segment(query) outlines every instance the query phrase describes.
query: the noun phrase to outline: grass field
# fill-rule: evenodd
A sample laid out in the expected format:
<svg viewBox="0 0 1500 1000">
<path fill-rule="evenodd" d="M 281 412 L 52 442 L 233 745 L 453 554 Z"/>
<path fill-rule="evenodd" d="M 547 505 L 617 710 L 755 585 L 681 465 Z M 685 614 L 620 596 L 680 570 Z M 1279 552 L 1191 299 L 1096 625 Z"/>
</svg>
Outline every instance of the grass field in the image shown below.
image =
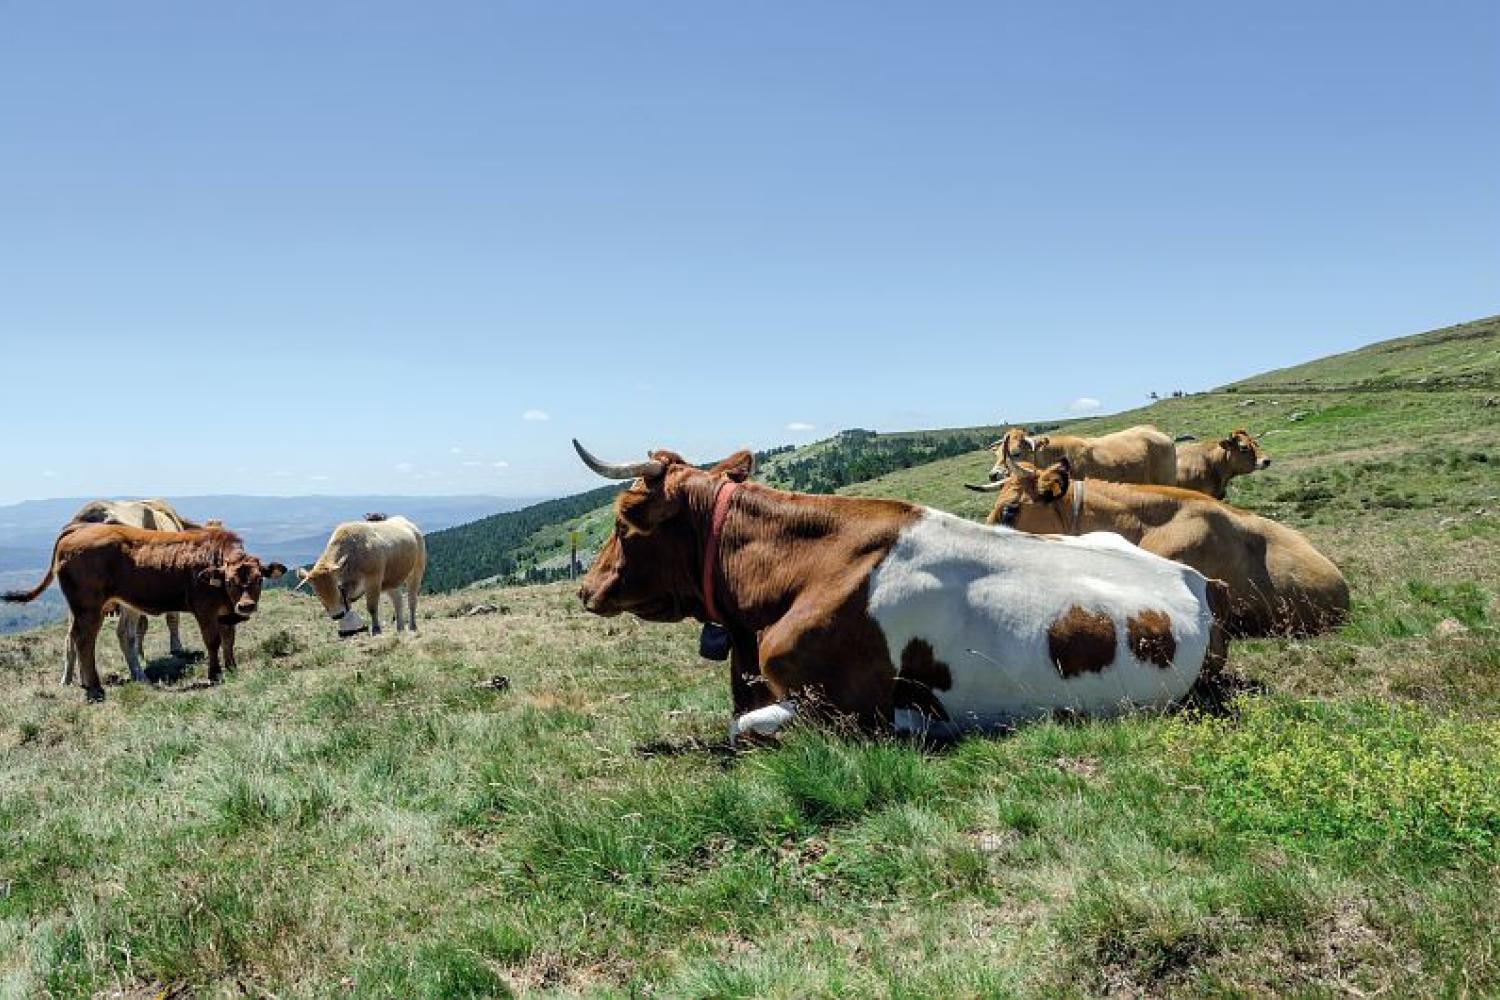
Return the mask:
<svg viewBox="0 0 1500 1000">
<path fill-rule="evenodd" d="M 201 668 L 157 686 L 114 686 L 100 708 L 55 687 L 62 637 L 56 628 L 0 639 L 0 995 L 384 997 L 1480 997 L 1500 995 L 1500 414 L 1481 381 L 1500 348 L 1494 323 L 1486 336 L 1453 338 L 1403 348 L 1382 360 L 1364 353 L 1084 425 L 1095 429 L 1150 419 L 1174 433 L 1216 434 L 1246 424 L 1276 458 L 1272 470 L 1235 482 L 1230 499 L 1296 524 L 1341 565 L 1354 587 L 1354 620 L 1327 637 L 1234 644 L 1230 666 L 1248 690 L 1227 717 L 1143 714 L 1115 722 L 1035 725 L 939 751 L 800 728 L 779 747 L 730 756 L 720 748 L 729 706 L 724 675 L 695 658 L 695 628 L 587 617 L 565 586 L 468 592 L 425 600 L 421 635 L 336 641 L 308 597 L 276 592 L 242 633 L 242 668 L 218 689 L 200 687 Z M 857 488 L 983 515 L 983 499 L 960 488 L 989 466 L 982 452 L 904 471 Z M 1431 366 L 1463 363 L 1465 379 L 1434 383 Z M 103 669 L 123 673 L 118 651 L 101 642 Z M 480 600 L 500 610 L 467 617 Z"/>
</svg>

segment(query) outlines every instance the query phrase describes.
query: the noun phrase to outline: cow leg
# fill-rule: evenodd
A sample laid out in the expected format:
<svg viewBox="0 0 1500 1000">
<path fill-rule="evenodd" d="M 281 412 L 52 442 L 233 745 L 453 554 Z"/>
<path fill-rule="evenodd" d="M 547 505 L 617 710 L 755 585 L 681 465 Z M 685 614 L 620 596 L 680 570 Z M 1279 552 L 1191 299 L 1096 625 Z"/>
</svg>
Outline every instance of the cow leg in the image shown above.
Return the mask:
<svg viewBox="0 0 1500 1000">
<path fill-rule="evenodd" d="M 65 642 L 64 668 L 61 676 L 60 685 L 65 687 L 73 685 L 77 657 L 76 646 L 72 639 L 74 619 L 70 612 L 67 621 L 68 633 Z"/>
<path fill-rule="evenodd" d="M 123 607 L 119 610 L 116 631 L 119 644 L 123 655 L 129 669 L 132 680 L 140 682 L 146 679 L 140 663 L 138 632 L 139 616 Z"/>
<path fill-rule="evenodd" d="M 104 691 L 97 672 L 95 659 L 97 638 L 102 624 L 102 613 L 90 612 L 75 616 L 70 629 L 70 639 L 78 656 L 81 681 L 88 701 L 103 701 Z"/>
<path fill-rule="evenodd" d="M 165 616 L 169 633 L 170 653 L 175 657 L 182 657 L 185 651 L 181 641 L 180 632 L 180 615 L 176 613 L 169 613 Z"/>
<path fill-rule="evenodd" d="M 367 592 L 365 601 L 370 621 L 370 632 L 372 636 L 381 634 L 381 630 L 378 618 L 378 609 L 380 594 L 378 586 L 370 588 Z"/>
<path fill-rule="evenodd" d="M 404 630 L 405 622 L 403 616 L 403 607 L 401 586 L 397 585 L 390 593 L 392 603 L 394 612 L 395 627 L 398 634 Z"/>
<path fill-rule="evenodd" d="M 208 680 L 210 684 L 219 684 L 222 672 L 220 656 L 221 636 L 221 628 L 213 610 L 195 614 L 204 643 L 209 664 L 208 669 Z"/>
<path fill-rule="evenodd" d="M 238 626 L 232 625 L 222 627 L 221 636 L 224 664 L 228 670 L 237 670 L 237 661 L 235 651 L 235 644 Z"/>
<path fill-rule="evenodd" d="M 416 615 L 418 592 L 420 588 L 420 579 L 414 576 L 407 584 L 407 604 L 409 628 L 414 634 L 417 630 L 417 622 Z"/>
</svg>

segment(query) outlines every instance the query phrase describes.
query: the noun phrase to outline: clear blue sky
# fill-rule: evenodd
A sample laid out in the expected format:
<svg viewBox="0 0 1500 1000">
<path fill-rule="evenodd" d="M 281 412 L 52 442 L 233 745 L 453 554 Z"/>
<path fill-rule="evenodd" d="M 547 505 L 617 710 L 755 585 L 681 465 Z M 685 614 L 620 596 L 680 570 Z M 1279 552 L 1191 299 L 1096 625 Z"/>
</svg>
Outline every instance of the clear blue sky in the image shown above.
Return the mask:
<svg viewBox="0 0 1500 1000">
<path fill-rule="evenodd" d="M 1149 390 L 1194 389 L 1366 342 L 1500 312 L 1500 5 L 1472 4 L 614 3 L 147 3 L 0 3 L 0 500 L 62 495 L 234 492 L 546 493 L 595 484 L 567 447 L 576 434 L 604 455 L 632 457 L 663 444 L 704 460 L 736 447 L 805 440 L 851 425 L 894 430 L 1059 415 L 1084 396 L 1111 410 L 1138 404 Z"/>
</svg>

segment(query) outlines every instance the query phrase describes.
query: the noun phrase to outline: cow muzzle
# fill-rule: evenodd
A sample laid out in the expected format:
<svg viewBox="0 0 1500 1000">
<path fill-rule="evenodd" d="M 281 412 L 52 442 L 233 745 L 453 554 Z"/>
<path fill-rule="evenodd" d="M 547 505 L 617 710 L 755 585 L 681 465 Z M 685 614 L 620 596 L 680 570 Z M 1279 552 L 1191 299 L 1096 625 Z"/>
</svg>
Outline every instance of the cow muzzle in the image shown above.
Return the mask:
<svg viewBox="0 0 1500 1000">
<path fill-rule="evenodd" d="M 235 609 L 236 614 L 243 615 L 251 615 L 258 609 L 258 602 L 253 602 L 241 601 L 236 604 Z"/>
<path fill-rule="evenodd" d="M 1271 465 L 1271 458 L 1262 458 L 1258 464 L 1258 468 L 1263 470 L 1269 468 Z"/>
</svg>

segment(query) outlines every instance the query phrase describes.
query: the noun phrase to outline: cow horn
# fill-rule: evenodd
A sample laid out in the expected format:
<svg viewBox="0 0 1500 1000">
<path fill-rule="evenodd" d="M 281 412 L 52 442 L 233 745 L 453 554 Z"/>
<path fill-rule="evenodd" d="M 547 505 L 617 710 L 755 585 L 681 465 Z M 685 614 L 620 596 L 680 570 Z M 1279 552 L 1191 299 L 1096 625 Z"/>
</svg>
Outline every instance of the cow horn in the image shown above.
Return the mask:
<svg viewBox="0 0 1500 1000">
<path fill-rule="evenodd" d="M 604 462 L 590 453 L 577 439 L 572 439 L 573 446 L 584 463 L 593 471 L 605 478 L 619 480 L 629 480 L 641 477 L 651 478 L 660 475 L 665 467 L 663 463 L 654 459 L 643 462 L 627 464 L 616 464 Z"/>
<path fill-rule="evenodd" d="M 990 492 L 995 492 L 1005 487 L 1007 481 L 1002 479 L 998 481 L 980 485 L 965 483 L 965 488 L 972 491 L 985 493 Z"/>
</svg>

